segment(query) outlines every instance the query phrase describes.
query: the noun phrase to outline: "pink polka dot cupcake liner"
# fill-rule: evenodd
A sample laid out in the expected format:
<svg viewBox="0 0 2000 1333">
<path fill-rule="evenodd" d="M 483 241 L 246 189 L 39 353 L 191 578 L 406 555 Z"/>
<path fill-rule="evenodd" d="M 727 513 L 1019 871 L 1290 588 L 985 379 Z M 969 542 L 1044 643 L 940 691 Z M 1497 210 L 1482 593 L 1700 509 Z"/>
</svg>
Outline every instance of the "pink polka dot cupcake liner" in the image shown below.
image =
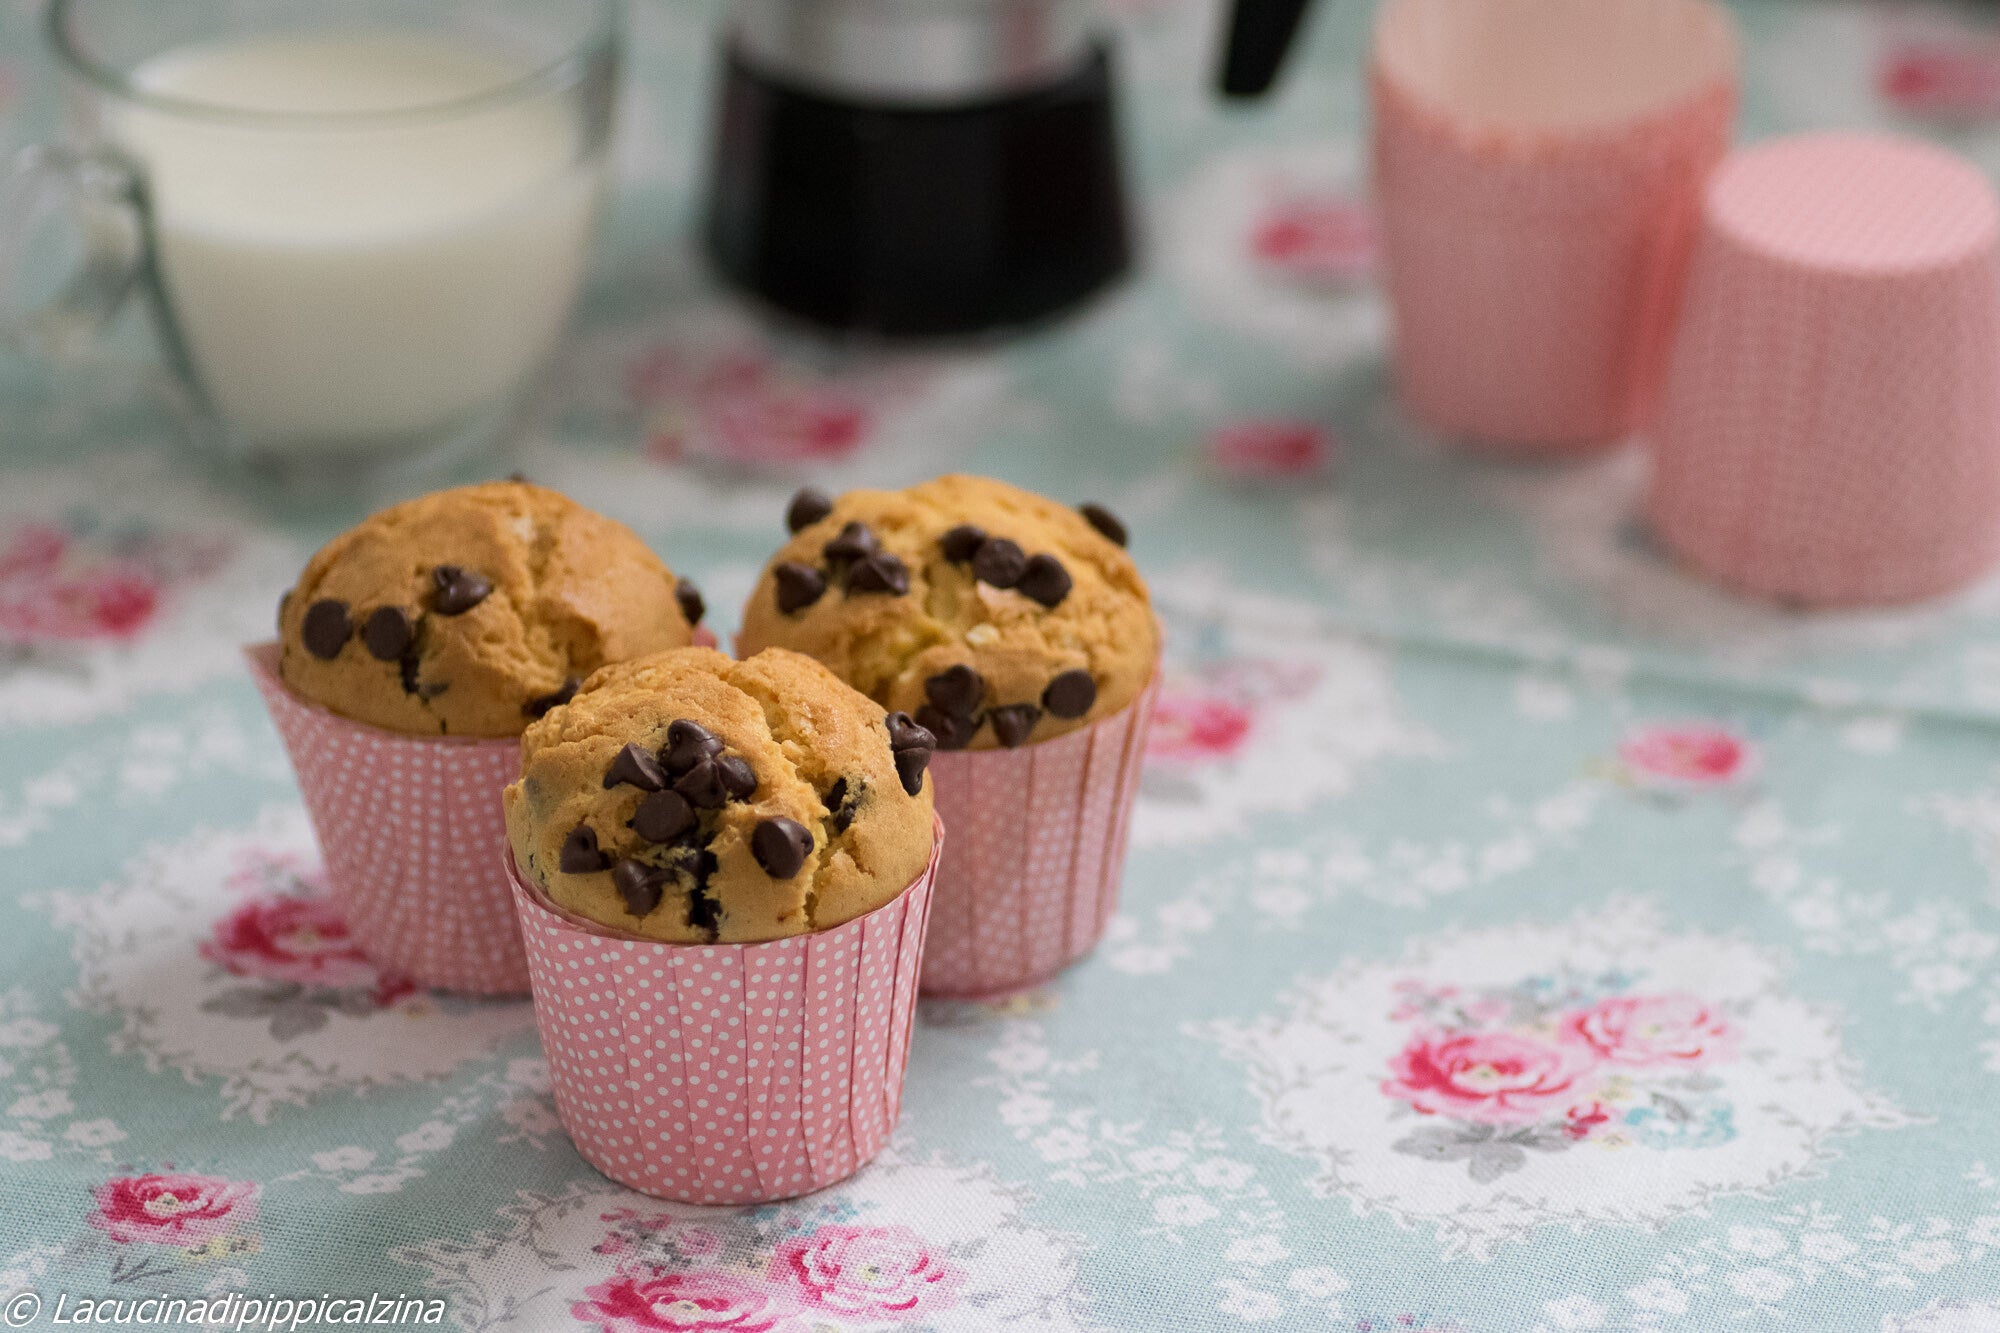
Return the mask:
<svg viewBox="0 0 2000 1333">
<path fill-rule="evenodd" d="M 918 878 L 890 903 L 833 929 L 757 944 L 684 945 L 632 938 L 564 912 L 518 874 L 509 852 L 502 857 L 525 938 L 536 1013 L 558 1113 L 581 1155 L 607 1177 L 634 1190 L 683 1203 L 729 1205 L 764 1203 L 811 1193 L 852 1176 L 881 1150 L 898 1119 L 933 888 L 945 840 L 938 823 L 930 863 Z"/>
<path fill-rule="evenodd" d="M 1158 674 L 1130 706 L 1079 731 L 1016 749 L 940 752 L 930 762 L 936 808 L 953 838 L 940 867 L 922 981 L 923 994 L 966 998 L 995 996 L 1027 988 L 1049 979 L 1095 949 L 1115 909 L 1122 877 L 1131 816 L 1158 684 Z"/>
<path fill-rule="evenodd" d="M 525 995 L 530 990 L 528 966 L 499 853 L 507 845 L 499 793 L 520 774 L 518 740 L 407 736 L 346 719 L 295 695 L 278 676 L 279 645 L 268 643 L 245 648 L 252 675 L 293 764 L 306 809 L 321 849 L 330 893 L 356 939 L 376 966 L 427 987 L 483 995 Z"/>
</svg>

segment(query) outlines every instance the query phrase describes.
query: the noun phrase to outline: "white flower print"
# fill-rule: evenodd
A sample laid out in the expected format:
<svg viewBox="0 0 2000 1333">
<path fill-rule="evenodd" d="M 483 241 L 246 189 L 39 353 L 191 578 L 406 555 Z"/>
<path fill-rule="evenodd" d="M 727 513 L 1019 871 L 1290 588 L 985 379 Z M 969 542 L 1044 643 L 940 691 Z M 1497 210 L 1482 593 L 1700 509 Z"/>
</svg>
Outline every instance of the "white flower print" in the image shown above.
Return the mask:
<svg viewBox="0 0 2000 1333">
<path fill-rule="evenodd" d="M 452 1127 L 434 1119 L 399 1137 L 395 1141 L 397 1148 L 406 1153 L 418 1153 L 438 1151 L 450 1147 L 456 1134 Z"/>
<path fill-rule="evenodd" d="M 1333 1269 L 1321 1266 L 1295 1268 L 1287 1277 L 1286 1284 L 1291 1290 L 1311 1300 L 1320 1301 L 1329 1300 L 1348 1290 L 1351 1283 L 1346 1277 Z"/>
<path fill-rule="evenodd" d="M 393 1172 L 357 1176 L 339 1187 L 342 1192 L 360 1195 L 398 1193 L 409 1180 L 420 1177 L 425 1173 L 420 1170 L 406 1167 Z"/>
<path fill-rule="evenodd" d="M 1772 1303 L 1782 1300 L 1792 1287 L 1792 1279 L 1776 1269 L 1765 1267 L 1758 1267 L 1730 1275 L 1727 1283 L 1736 1294 L 1757 1303 Z"/>
<path fill-rule="evenodd" d="M 1546 1302 L 1544 1312 L 1558 1327 L 1568 1329 L 1594 1329 L 1603 1327 L 1608 1313 L 1604 1306 L 1584 1295 L 1573 1295 L 1562 1299 Z"/>
<path fill-rule="evenodd" d="M 0 1023 L 0 1047 L 31 1049 L 44 1045 L 58 1034 L 59 1029 L 53 1025 L 40 1020 L 24 1017 Z"/>
<path fill-rule="evenodd" d="M 1787 1248 L 1787 1241 L 1781 1233 L 1769 1228 L 1732 1226 L 1728 1233 L 1728 1243 L 1731 1249 L 1747 1253 L 1759 1258 L 1768 1259 L 1775 1257 Z"/>
<path fill-rule="evenodd" d="M 1027 1043 L 1004 1043 L 988 1053 L 988 1059 L 1003 1071 L 1014 1074 L 1025 1074 L 1035 1071 L 1046 1061 L 1047 1055 L 1045 1048 Z"/>
<path fill-rule="evenodd" d="M 1054 1113 L 1053 1104 L 1046 1098 L 1032 1094 L 1022 1094 L 1009 1098 L 1000 1104 L 999 1113 L 1003 1122 L 1011 1127 L 1029 1127 L 1047 1122 Z"/>
<path fill-rule="evenodd" d="M 1231 1242 L 1224 1251 L 1224 1258 L 1233 1263 L 1255 1268 L 1261 1268 L 1288 1258 L 1289 1252 L 1277 1237 L 1268 1233 L 1238 1238 Z"/>
<path fill-rule="evenodd" d="M 547 1060 L 539 1058 L 516 1058 L 509 1062 L 506 1072 L 506 1081 L 537 1093 L 547 1093 L 550 1089 L 550 1074 Z"/>
<path fill-rule="evenodd" d="M 560 1120 L 542 1098 L 522 1096 L 508 1099 L 500 1107 L 502 1118 L 511 1126 L 532 1138 L 548 1135 L 561 1128 Z"/>
<path fill-rule="evenodd" d="M 1680 1314 L 1685 1312 L 1689 1304 L 1689 1297 L 1685 1290 L 1662 1278 L 1655 1277 L 1630 1289 L 1625 1293 L 1628 1300 L 1640 1308 L 1670 1314 Z"/>
<path fill-rule="evenodd" d="M 1964 1235 L 1965 1239 L 1969 1244 L 1993 1247 L 2000 1247 L 2000 1215 L 1985 1215 L 1974 1219 L 1966 1228 Z"/>
<path fill-rule="evenodd" d="M 342 1172 L 363 1170 L 375 1161 L 376 1154 L 371 1150 L 358 1146 L 346 1146 L 314 1154 L 311 1159 L 316 1167 L 325 1172 Z"/>
<path fill-rule="evenodd" d="M 15 1162 L 26 1162 L 50 1159 L 53 1154 L 53 1148 L 48 1142 L 31 1138 L 10 1130 L 0 1130 L 0 1156 Z"/>
<path fill-rule="evenodd" d="M 1933 1238 L 1917 1241 L 1905 1247 L 1899 1255 L 1905 1265 L 1918 1272 L 1927 1274 L 1936 1272 L 1959 1261 L 1960 1255 L 1954 1246 L 1947 1241 Z"/>
<path fill-rule="evenodd" d="M 1198 1163 L 1191 1172 L 1194 1182 L 1206 1188 L 1235 1190 L 1242 1187 L 1255 1175 L 1255 1168 L 1245 1163 L 1225 1158 L 1211 1158 Z"/>
<path fill-rule="evenodd" d="M 21 1120 L 44 1120 L 69 1114 L 75 1109 L 67 1092 L 60 1089 L 51 1089 L 19 1098 L 6 1109 L 9 1115 Z"/>
<path fill-rule="evenodd" d="M 1168 1227 L 1197 1226 L 1207 1222 L 1218 1216 L 1218 1211 L 1204 1199 L 1194 1195 L 1173 1195 L 1154 1199 L 1154 1213 L 1157 1220 Z"/>
<path fill-rule="evenodd" d="M 64 1138 L 81 1148 L 94 1148 L 103 1147 L 125 1140 L 127 1136 L 110 1118 L 98 1118 L 90 1120 L 73 1122 L 64 1131 Z"/>
<path fill-rule="evenodd" d="M 1801 1235 L 1798 1242 L 1799 1252 L 1808 1259 L 1827 1264 L 1838 1263 L 1854 1254 L 1858 1247 L 1841 1235 L 1828 1231 L 1813 1231 Z"/>
<path fill-rule="evenodd" d="M 1091 1145 L 1087 1138 L 1073 1130 L 1060 1127 L 1049 1131 L 1033 1141 L 1033 1146 L 1043 1159 L 1050 1162 L 1072 1161 L 1088 1157 L 1091 1152 Z"/>
<path fill-rule="evenodd" d="M 1218 1284 L 1225 1294 L 1216 1308 L 1246 1322 L 1264 1322 L 1280 1317 L 1284 1311 L 1283 1302 L 1269 1293 L 1258 1291 L 1234 1280 L 1225 1280 Z"/>
<path fill-rule="evenodd" d="M 1148 1173 L 1170 1172 L 1181 1166 L 1186 1161 L 1186 1154 L 1171 1148 L 1155 1146 L 1135 1150 L 1127 1156 L 1127 1163 L 1133 1170 Z M 1205 1185 L 1210 1182 L 1199 1181 Z"/>
</svg>

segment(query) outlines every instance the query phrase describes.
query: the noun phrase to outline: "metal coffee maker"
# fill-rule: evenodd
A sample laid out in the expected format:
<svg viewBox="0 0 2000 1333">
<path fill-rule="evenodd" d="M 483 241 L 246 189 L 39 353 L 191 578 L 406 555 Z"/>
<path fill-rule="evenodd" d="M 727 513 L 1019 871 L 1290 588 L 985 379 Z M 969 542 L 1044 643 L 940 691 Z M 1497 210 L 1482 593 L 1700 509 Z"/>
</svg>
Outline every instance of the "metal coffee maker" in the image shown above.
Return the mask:
<svg viewBox="0 0 2000 1333">
<path fill-rule="evenodd" d="M 784 311 L 829 328 L 895 336 L 952 335 L 1036 323 L 1079 303 L 1127 269 L 1131 251 L 1115 124 L 1111 56 L 1086 0 L 730 0 L 706 222 L 707 247 L 727 279 Z"/>
</svg>

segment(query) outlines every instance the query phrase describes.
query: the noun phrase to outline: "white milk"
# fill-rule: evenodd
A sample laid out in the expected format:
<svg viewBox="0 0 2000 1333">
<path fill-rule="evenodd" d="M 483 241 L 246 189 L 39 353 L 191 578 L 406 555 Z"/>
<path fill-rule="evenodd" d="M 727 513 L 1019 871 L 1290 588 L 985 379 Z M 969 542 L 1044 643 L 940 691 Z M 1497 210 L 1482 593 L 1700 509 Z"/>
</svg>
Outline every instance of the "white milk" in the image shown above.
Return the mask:
<svg viewBox="0 0 2000 1333">
<path fill-rule="evenodd" d="M 441 431 L 507 398 L 551 353 L 575 300 L 595 223 L 599 162 L 578 163 L 583 128 L 576 98 L 549 92 L 464 114 L 440 114 L 440 104 L 501 88 L 526 72 L 488 55 L 411 36 L 308 35 L 246 40 L 172 50 L 141 65 L 134 80 L 148 92 L 206 106 L 289 113 L 384 112 L 376 121 L 247 123 L 146 107 L 127 109 L 109 130 L 146 167 L 164 292 L 193 374 L 222 420 L 259 443 L 304 452 Z M 387 114 L 415 107 L 433 110 L 402 118 Z"/>
</svg>

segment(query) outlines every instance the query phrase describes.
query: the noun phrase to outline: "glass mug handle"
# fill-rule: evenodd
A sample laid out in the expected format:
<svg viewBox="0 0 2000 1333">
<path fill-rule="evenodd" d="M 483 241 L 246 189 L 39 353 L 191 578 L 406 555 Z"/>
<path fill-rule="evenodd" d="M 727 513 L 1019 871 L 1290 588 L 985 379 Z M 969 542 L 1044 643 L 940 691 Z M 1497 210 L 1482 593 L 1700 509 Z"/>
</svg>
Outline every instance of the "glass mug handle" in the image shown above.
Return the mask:
<svg viewBox="0 0 2000 1333">
<path fill-rule="evenodd" d="M 147 251 L 140 176 L 134 167 L 113 152 L 42 144 L 23 150 L 15 160 L 0 211 L 0 346 L 55 361 L 73 359 L 92 344 L 101 329 L 119 311 L 140 277 Z M 41 253 L 52 243 L 67 249 L 67 260 Z"/>
</svg>

